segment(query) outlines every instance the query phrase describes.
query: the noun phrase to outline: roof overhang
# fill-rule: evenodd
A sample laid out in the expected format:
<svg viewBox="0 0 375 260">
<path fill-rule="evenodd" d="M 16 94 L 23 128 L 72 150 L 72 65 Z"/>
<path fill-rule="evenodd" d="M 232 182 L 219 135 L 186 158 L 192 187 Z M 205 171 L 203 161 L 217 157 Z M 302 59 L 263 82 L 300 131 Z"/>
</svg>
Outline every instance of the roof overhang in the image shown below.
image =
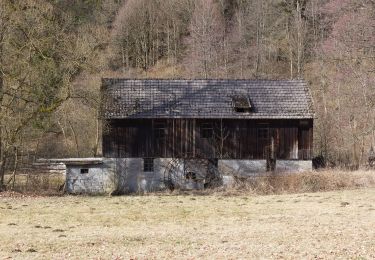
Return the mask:
<svg viewBox="0 0 375 260">
<path fill-rule="evenodd" d="M 94 157 L 96 158 L 71 158 L 53 159 L 38 159 L 37 162 L 40 163 L 63 163 L 66 165 L 89 165 L 102 164 L 103 162 L 103 158 L 98 158 Z"/>
</svg>

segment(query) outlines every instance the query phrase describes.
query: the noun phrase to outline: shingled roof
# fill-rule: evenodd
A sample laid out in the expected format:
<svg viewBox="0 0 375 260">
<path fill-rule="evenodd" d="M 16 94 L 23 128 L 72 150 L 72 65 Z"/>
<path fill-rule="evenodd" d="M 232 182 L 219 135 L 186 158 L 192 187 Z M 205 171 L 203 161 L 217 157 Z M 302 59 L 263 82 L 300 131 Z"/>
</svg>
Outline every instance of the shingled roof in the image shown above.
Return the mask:
<svg viewBox="0 0 375 260">
<path fill-rule="evenodd" d="M 228 118 L 251 119 L 305 119 L 314 117 L 314 113 L 311 96 L 306 82 L 299 80 L 195 80 L 172 80 L 154 79 L 150 80 L 136 79 L 102 79 L 103 105 L 103 115 L 105 119 L 140 118 Z M 242 113 L 235 110 L 233 106 L 233 97 L 242 97 L 248 98 L 251 103 L 251 110 Z"/>
</svg>

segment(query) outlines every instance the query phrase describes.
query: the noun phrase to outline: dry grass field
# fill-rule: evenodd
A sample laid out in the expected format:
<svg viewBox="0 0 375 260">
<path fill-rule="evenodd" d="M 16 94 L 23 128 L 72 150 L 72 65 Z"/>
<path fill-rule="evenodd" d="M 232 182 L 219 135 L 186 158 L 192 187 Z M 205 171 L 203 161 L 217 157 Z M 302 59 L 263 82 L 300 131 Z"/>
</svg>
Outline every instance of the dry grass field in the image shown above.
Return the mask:
<svg viewBox="0 0 375 260">
<path fill-rule="evenodd" d="M 0 198 L 0 259 L 199 259 L 235 259 L 239 258 L 308 259 L 334 259 L 338 258 L 375 259 L 375 188 L 364 188 L 362 189 L 325 192 L 260 196 L 256 195 L 230 196 L 222 194 L 202 196 L 184 195 L 163 195 L 108 197 L 83 197 L 79 196 L 51 197 L 8 197 Z"/>
</svg>

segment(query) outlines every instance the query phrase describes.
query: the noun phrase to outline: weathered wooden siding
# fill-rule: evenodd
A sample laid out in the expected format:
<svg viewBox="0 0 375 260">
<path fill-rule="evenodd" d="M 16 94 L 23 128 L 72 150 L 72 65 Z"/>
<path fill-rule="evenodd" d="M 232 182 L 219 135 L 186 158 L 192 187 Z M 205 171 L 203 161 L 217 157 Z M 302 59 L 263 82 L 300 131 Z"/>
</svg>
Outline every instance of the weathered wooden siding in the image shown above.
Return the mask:
<svg viewBox="0 0 375 260">
<path fill-rule="evenodd" d="M 243 120 L 227 119 L 223 120 L 201 119 L 129 119 L 125 120 L 114 120 L 108 121 L 103 132 L 103 152 L 105 157 L 117 157 L 130 158 L 134 157 L 189 158 L 213 158 L 236 159 L 266 159 L 266 150 L 270 148 L 272 137 L 274 141 L 276 157 L 280 159 L 311 159 L 312 155 L 313 126 L 312 120 Z"/>
</svg>

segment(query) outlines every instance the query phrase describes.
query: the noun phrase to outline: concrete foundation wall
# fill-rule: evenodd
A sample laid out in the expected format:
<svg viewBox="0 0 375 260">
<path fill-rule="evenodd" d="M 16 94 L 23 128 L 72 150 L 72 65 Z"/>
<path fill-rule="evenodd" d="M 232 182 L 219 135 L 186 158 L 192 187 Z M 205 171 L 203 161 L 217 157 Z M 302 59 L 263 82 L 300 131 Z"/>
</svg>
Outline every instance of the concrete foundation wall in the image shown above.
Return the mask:
<svg viewBox="0 0 375 260">
<path fill-rule="evenodd" d="M 181 189 L 203 189 L 203 183 L 205 175 L 205 170 L 203 166 L 197 161 L 194 165 L 194 160 L 187 160 L 167 158 L 160 158 L 154 160 L 155 169 L 155 176 L 160 178 L 161 185 L 158 187 L 165 188 L 165 180 L 170 180 L 173 185 Z M 185 179 L 185 172 L 193 172 L 197 173 L 197 180 L 189 180 Z M 169 179 L 168 176 L 172 177 Z"/>
<path fill-rule="evenodd" d="M 218 167 L 220 172 L 224 175 L 232 175 L 251 176 L 255 176 L 266 172 L 267 168 L 267 164 L 266 160 L 219 160 Z M 308 171 L 312 170 L 312 161 L 310 160 L 302 161 L 304 160 L 276 160 L 276 167 L 275 172 L 299 172 Z"/>
<path fill-rule="evenodd" d="M 99 164 L 97 165 L 80 165 L 82 166 L 73 165 L 75 166 L 69 165 L 66 166 L 66 189 L 68 193 L 75 194 L 102 194 L 111 192 L 113 189 L 113 175 L 111 171 L 109 171 L 105 164 Z M 81 173 L 81 170 L 88 170 L 88 173 Z"/>
<path fill-rule="evenodd" d="M 161 190 L 165 188 L 164 181 L 164 170 L 169 161 L 166 159 L 154 159 L 154 171 L 150 172 L 144 172 L 144 162 L 143 158 L 119 158 L 115 159 L 111 159 L 113 162 L 113 174 L 115 178 L 115 188 L 116 192 L 120 193 L 124 193 L 149 192 Z"/>
<path fill-rule="evenodd" d="M 224 175 L 245 175 L 249 176 L 258 174 L 266 171 L 266 160 L 219 160 L 218 163 L 218 170 Z"/>
<path fill-rule="evenodd" d="M 310 171 L 313 169 L 312 162 L 311 160 L 280 160 L 276 162 L 276 169 L 274 169 L 278 172 L 299 172 Z"/>
<path fill-rule="evenodd" d="M 172 173 L 172 181 L 175 186 L 184 189 L 203 189 L 204 183 L 204 172 L 205 168 L 201 165 L 194 165 L 194 160 L 186 161 L 176 159 L 166 158 L 160 158 L 154 159 L 154 171 L 150 172 L 144 172 L 143 158 L 105 158 L 101 164 L 76 166 L 67 164 L 66 176 L 66 187 L 68 193 L 77 194 L 89 194 L 116 193 L 123 194 L 141 192 L 151 192 L 165 189 L 166 187 L 164 180 L 168 180 L 168 173 Z M 223 176 L 223 181 L 224 185 L 229 184 L 232 180 L 232 176 L 255 176 L 266 172 L 266 160 L 218 160 L 218 170 Z M 282 160 L 278 160 L 276 164 L 276 172 L 295 172 L 312 170 L 312 161 Z M 184 167 L 188 173 L 189 170 L 197 173 L 197 180 L 186 180 L 184 174 Z M 81 173 L 81 169 L 88 169 L 88 173 Z"/>
</svg>

